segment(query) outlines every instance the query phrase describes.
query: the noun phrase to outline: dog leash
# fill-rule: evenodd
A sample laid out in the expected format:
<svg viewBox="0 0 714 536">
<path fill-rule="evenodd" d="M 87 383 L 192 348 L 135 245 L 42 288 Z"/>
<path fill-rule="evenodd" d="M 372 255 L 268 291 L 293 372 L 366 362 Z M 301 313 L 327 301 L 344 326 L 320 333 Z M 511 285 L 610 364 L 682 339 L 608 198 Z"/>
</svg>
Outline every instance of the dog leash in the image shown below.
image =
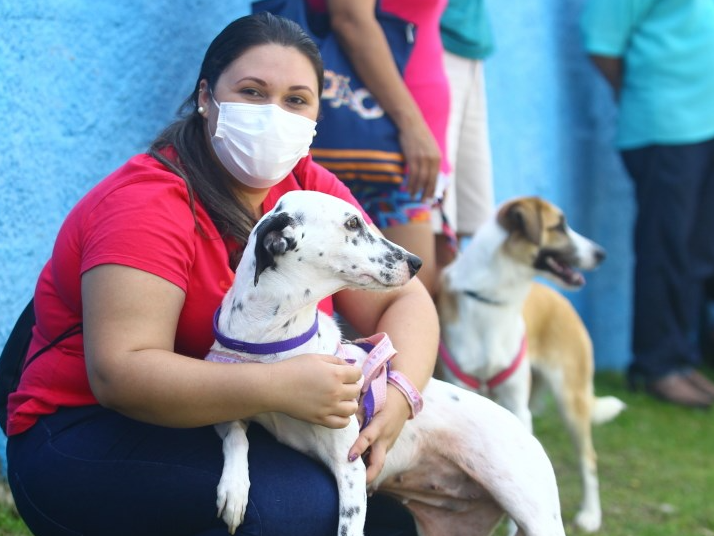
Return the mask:
<svg viewBox="0 0 714 536">
<path fill-rule="evenodd" d="M 419 391 L 407 377 L 401 373 L 390 369 L 389 362 L 397 353 L 387 334 L 382 332 L 366 338 L 355 340 L 353 343 L 369 354 L 362 366 L 363 378 L 359 406 L 364 415 L 362 425 L 363 429 L 383 407 L 386 400 L 387 383 L 394 385 L 405 397 L 410 406 L 411 413 L 410 418 L 414 418 L 422 409 L 423 401 Z M 251 343 L 228 337 L 221 333 L 218 326 L 218 320 L 221 309 L 219 306 L 214 315 L 213 322 L 214 335 L 218 343 L 231 351 L 211 349 L 204 360 L 225 363 L 243 363 L 257 361 L 242 354 L 267 355 L 292 350 L 300 346 L 312 338 L 318 332 L 318 315 L 316 311 L 315 322 L 308 331 L 296 337 L 281 341 L 269 343 Z M 336 353 L 346 355 L 340 343 Z"/>
<path fill-rule="evenodd" d="M 459 249 L 458 238 L 446 215 L 443 199 L 440 199 L 434 203 L 433 208 L 437 208 L 440 214 L 442 223 L 441 225 L 442 233 L 446 239 L 446 244 L 448 249 L 452 254 L 456 255 Z"/>
<path fill-rule="evenodd" d="M 406 398 L 410 406 L 410 418 L 414 418 L 423 408 L 423 401 L 419 391 L 406 376 L 398 371 L 392 371 L 389 365 L 389 361 L 397 353 L 386 333 L 380 333 L 368 338 L 356 340 L 352 343 L 368 352 L 368 357 L 363 364 L 362 368 L 363 376 L 361 380 L 358 412 L 362 417 L 360 429 L 364 429 L 378 412 L 382 410 L 386 401 L 387 382 L 393 384 Z M 249 363 L 258 361 L 232 351 L 224 351 L 216 349 L 211 349 L 204 359 L 211 362 L 230 363 Z M 347 357 L 342 345 L 339 343 L 336 355 L 353 365 L 357 361 Z"/>
<path fill-rule="evenodd" d="M 369 337 L 355 340 L 351 342 L 369 354 L 362 366 L 364 380 L 361 389 L 359 404 L 360 410 L 363 414 L 362 429 L 367 426 L 372 419 L 383 407 L 386 400 L 387 383 L 394 385 L 403 394 L 410 406 L 410 418 L 414 418 L 423 408 L 423 400 L 419 391 L 407 377 L 398 371 L 391 370 L 389 361 L 397 354 L 387 333 L 382 332 Z"/>
<path fill-rule="evenodd" d="M 439 341 L 439 355 L 446 366 L 456 377 L 466 385 L 478 391 L 484 384 L 490 391 L 507 380 L 518 368 L 521 364 L 527 352 L 527 340 L 525 335 L 524 335 L 518 352 L 511 365 L 489 379 L 485 381 L 475 376 L 470 375 L 464 372 L 458 365 L 442 340 Z"/>
</svg>

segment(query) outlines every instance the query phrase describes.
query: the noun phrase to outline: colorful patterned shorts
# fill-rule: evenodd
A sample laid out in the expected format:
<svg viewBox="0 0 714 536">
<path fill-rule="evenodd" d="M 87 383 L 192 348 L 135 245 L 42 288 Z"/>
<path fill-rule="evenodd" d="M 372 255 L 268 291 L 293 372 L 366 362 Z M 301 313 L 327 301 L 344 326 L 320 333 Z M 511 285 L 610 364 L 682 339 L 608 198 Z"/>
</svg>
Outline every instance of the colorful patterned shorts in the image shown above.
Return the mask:
<svg viewBox="0 0 714 536">
<path fill-rule="evenodd" d="M 352 180 L 345 183 L 378 228 L 384 228 L 412 223 L 429 222 L 431 218 L 431 205 L 412 197 L 402 185 L 385 183 L 368 182 L 357 180 Z"/>
</svg>

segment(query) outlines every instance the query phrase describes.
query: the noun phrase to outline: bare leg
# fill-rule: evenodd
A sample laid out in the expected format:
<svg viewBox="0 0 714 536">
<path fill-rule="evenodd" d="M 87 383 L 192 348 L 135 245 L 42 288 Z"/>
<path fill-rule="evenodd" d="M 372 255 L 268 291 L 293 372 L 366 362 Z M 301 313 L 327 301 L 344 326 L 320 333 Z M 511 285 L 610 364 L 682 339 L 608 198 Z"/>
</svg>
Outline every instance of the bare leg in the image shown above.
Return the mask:
<svg viewBox="0 0 714 536">
<path fill-rule="evenodd" d="M 423 263 L 421 268 L 417 276 L 433 297 L 436 293 L 437 287 L 435 252 L 435 239 L 430 222 L 419 222 L 380 229 L 388 240 L 395 242 L 406 249 L 410 252 L 420 257 Z"/>
</svg>

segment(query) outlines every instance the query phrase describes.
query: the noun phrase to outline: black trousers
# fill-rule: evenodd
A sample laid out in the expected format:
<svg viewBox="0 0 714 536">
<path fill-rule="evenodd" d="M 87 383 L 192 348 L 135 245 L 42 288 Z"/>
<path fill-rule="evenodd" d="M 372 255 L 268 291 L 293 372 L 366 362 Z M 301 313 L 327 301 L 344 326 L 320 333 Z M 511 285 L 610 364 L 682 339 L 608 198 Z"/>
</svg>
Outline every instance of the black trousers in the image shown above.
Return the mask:
<svg viewBox="0 0 714 536">
<path fill-rule="evenodd" d="M 629 368 L 630 378 L 650 380 L 698 365 L 700 360 L 698 337 L 699 316 L 704 302 L 704 282 L 714 274 L 714 139 L 701 143 L 682 145 L 655 145 L 622 152 L 622 158 L 636 188 L 637 213 L 634 236 L 635 265 L 634 275 L 633 333 L 632 339 L 633 359 Z"/>
</svg>

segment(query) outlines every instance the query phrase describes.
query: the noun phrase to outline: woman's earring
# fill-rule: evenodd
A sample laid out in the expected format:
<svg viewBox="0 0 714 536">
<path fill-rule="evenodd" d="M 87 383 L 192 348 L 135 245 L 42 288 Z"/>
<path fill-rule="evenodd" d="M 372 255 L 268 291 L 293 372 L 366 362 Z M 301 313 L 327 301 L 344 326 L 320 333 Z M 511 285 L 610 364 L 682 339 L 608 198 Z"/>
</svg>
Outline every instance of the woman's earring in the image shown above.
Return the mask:
<svg viewBox="0 0 714 536">
<path fill-rule="evenodd" d="M 202 115 L 203 114 L 204 114 L 206 110 L 205 109 L 203 106 L 199 106 L 197 109 L 197 112 Z"/>
</svg>

